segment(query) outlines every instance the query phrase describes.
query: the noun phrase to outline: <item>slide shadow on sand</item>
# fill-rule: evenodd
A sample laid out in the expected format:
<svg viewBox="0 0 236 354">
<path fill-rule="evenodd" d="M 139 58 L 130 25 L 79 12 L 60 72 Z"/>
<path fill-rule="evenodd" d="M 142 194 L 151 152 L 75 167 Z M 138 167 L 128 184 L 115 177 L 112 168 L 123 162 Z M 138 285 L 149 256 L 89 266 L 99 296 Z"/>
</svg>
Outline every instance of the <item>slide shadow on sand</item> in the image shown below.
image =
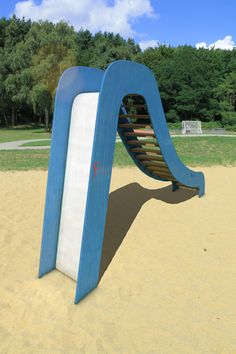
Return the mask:
<svg viewBox="0 0 236 354">
<path fill-rule="evenodd" d="M 105 230 L 100 267 L 99 280 L 100 281 L 112 260 L 116 252 L 120 246 L 128 231 L 141 208 L 148 200 L 153 199 L 159 200 L 171 204 L 177 204 L 185 201 L 197 195 L 197 191 L 190 190 L 181 188 L 175 192 L 172 191 L 172 186 L 167 186 L 157 190 L 151 190 L 143 187 L 137 183 L 131 183 L 110 193 L 107 214 Z"/>
</svg>

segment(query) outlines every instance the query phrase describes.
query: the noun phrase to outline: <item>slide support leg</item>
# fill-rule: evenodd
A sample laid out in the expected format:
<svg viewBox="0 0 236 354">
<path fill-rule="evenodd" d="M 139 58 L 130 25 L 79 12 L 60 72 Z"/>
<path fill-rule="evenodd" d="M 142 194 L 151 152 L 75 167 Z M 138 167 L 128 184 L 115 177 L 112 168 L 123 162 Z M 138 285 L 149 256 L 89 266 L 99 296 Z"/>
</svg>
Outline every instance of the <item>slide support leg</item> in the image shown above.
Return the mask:
<svg viewBox="0 0 236 354">
<path fill-rule="evenodd" d="M 179 187 L 176 182 L 172 182 L 172 191 L 174 192 L 178 190 L 179 188 Z"/>
</svg>

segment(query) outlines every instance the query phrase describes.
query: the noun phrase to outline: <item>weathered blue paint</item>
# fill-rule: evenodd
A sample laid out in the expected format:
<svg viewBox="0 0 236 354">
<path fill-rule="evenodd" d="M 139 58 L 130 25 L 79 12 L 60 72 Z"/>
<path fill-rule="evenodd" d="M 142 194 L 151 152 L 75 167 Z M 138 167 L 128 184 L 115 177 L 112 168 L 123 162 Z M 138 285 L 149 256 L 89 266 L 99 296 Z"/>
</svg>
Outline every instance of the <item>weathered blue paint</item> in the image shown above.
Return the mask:
<svg viewBox="0 0 236 354">
<path fill-rule="evenodd" d="M 55 108 L 54 125 L 49 170 L 42 244 L 39 277 L 55 268 L 60 217 L 68 139 L 71 108 L 75 96 L 83 92 L 94 92 L 99 91 L 99 98 L 91 165 L 85 216 L 82 244 L 76 289 L 75 304 L 98 285 L 99 270 L 104 233 L 112 166 L 120 106 L 124 97 L 129 94 L 138 94 L 145 98 L 154 130 L 166 163 L 170 171 L 177 181 L 189 187 L 198 189 L 200 196 L 204 194 L 204 177 L 202 173 L 192 171 L 182 164 L 177 155 L 171 140 L 167 126 L 156 81 L 151 71 L 143 65 L 127 61 L 120 61 L 112 63 L 105 72 L 90 68 L 76 68 L 70 69 L 63 74 L 58 87 Z M 159 179 L 155 174 L 147 171 L 134 156 L 122 134 L 122 130 L 118 129 L 120 136 L 133 160 L 140 169 L 152 178 Z M 177 186 L 174 182 L 172 190 L 176 190 Z M 98 167 L 94 176 L 94 166 Z"/>
<path fill-rule="evenodd" d="M 107 208 L 115 141 L 119 111 L 123 97 L 129 94 L 138 94 L 143 96 L 146 100 L 154 130 L 162 150 L 163 156 L 171 172 L 176 179 L 187 186 L 198 188 L 201 196 L 204 192 L 204 177 L 202 173 L 193 172 L 183 165 L 177 155 L 171 140 L 167 126 L 157 85 L 153 73 L 146 67 L 140 64 L 127 61 L 118 61 L 109 66 L 104 75 L 99 97 L 98 110 L 96 122 L 95 135 L 92 158 L 92 164 L 98 162 L 108 174 L 100 174 L 94 179 L 91 172 L 88 193 L 84 228 L 82 240 L 82 245 L 75 302 L 79 302 L 84 296 L 97 286 L 99 277 L 99 271 Z M 140 167 L 140 163 L 135 159 L 136 164 Z"/>
<path fill-rule="evenodd" d="M 67 152 L 68 140 L 72 105 L 75 97 L 79 94 L 85 92 L 99 92 L 104 72 L 96 68 L 78 67 L 73 67 L 64 72 L 59 82 L 55 102 L 55 106 L 53 122 L 52 141 L 50 155 L 47 186 L 45 208 L 43 229 L 40 262 L 39 273 L 39 277 L 41 277 L 55 268 L 56 261 L 58 237 L 60 221 L 61 208 Z"/>
</svg>

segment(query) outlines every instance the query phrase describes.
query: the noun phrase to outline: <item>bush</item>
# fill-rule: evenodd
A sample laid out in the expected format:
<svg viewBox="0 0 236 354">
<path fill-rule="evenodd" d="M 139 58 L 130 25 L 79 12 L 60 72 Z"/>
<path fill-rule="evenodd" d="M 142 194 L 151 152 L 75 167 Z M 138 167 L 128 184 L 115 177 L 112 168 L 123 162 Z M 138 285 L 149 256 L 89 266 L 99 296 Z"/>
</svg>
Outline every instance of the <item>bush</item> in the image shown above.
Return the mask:
<svg viewBox="0 0 236 354">
<path fill-rule="evenodd" d="M 225 126 L 225 128 L 227 131 L 236 132 L 236 124 L 232 125 L 229 125 Z"/>
<path fill-rule="evenodd" d="M 226 112 L 223 112 L 222 115 L 222 122 L 223 126 L 227 126 L 227 127 L 236 125 L 236 112 L 230 111 Z"/>
<path fill-rule="evenodd" d="M 208 122 L 202 122 L 202 129 L 207 130 L 215 129 L 219 128 L 223 128 L 221 122 L 219 121 L 210 121 Z"/>
<path fill-rule="evenodd" d="M 174 109 L 170 109 L 167 113 L 166 111 L 166 118 L 168 122 L 172 123 L 176 123 L 180 121 L 180 119 L 177 113 Z"/>
<path fill-rule="evenodd" d="M 177 130 L 181 130 L 182 128 L 182 124 L 181 122 L 177 122 L 173 123 L 168 122 L 168 126 L 169 130 L 175 131 Z"/>
</svg>

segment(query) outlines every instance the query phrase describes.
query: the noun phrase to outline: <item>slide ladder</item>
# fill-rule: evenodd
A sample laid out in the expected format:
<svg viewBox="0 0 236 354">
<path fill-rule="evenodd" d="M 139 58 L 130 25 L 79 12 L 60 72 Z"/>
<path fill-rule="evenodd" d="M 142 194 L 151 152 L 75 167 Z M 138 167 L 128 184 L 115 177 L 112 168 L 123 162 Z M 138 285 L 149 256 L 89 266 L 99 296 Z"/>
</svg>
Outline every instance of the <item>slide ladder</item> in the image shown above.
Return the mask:
<svg viewBox="0 0 236 354">
<path fill-rule="evenodd" d="M 179 186 L 192 189 L 199 190 L 198 186 L 191 187 L 183 184 L 176 179 L 172 173 L 165 160 L 160 146 L 156 137 L 146 103 L 144 98 L 134 94 L 124 97 L 119 116 L 118 127 L 118 132 L 130 155 L 138 167 L 149 176 L 153 178 L 160 179 L 164 181 L 171 181 L 173 184 L 173 190 L 176 190 Z"/>
<path fill-rule="evenodd" d="M 175 181 L 164 161 L 162 153 L 153 129 L 148 110 L 145 104 L 141 105 L 135 103 L 135 99 L 139 99 L 139 96 L 128 96 L 128 100 L 133 99 L 131 104 L 122 106 L 127 110 L 125 114 L 120 113 L 119 118 L 118 129 L 123 141 L 129 148 L 129 152 L 134 161 L 138 161 L 143 170 L 148 171 L 157 177 Z M 138 110 L 146 111 L 139 113 Z M 135 114 L 131 112 L 135 110 Z"/>
</svg>

